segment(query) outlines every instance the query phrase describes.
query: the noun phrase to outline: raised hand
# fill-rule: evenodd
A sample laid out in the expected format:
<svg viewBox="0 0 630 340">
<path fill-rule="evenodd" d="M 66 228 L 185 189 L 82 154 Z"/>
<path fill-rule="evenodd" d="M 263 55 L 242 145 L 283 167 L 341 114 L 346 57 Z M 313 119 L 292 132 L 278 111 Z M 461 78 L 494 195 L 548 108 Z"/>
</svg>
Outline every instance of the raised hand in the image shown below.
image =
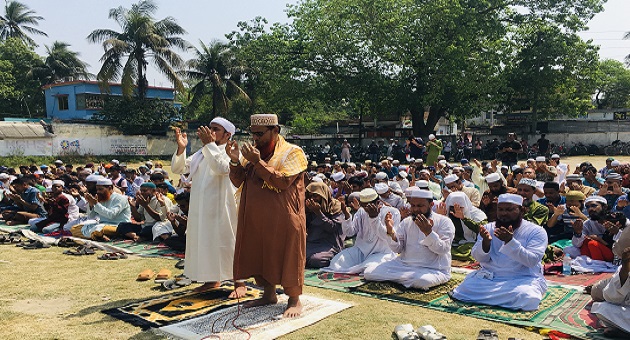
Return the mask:
<svg viewBox="0 0 630 340">
<path fill-rule="evenodd" d="M 492 240 L 492 236 L 491 234 L 485 227 L 481 226 L 479 230 L 479 234 L 482 238 L 482 239 L 486 241 L 490 241 Z"/>
<path fill-rule="evenodd" d="M 316 214 L 321 214 L 321 205 L 313 200 L 314 199 L 307 199 L 305 203 L 306 208 L 311 212 L 315 213 Z"/>
<path fill-rule="evenodd" d="M 136 197 L 136 203 L 140 205 L 140 206 L 144 206 L 148 205 L 149 201 L 149 199 L 144 197 L 142 194 L 137 194 Z"/>
<path fill-rule="evenodd" d="M 209 143 L 215 142 L 216 138 L 214 131 L 213 131 L 207 126 L 200 126 L 197 131 L 197 135 L 200 139 L 202 141 L 203 145 L 205 145 Z"/>
<path fill-rule="evenodd" d="M 232 162 L 238 162 L 239 160 L 240 155 L 239 146 L 237 142 L 235 141 L 228 140 L 226 144 L 226 153 L 229 157 Z"/>
<path fill-rule="evenodd" d="M 501 227 L 495 228 L 494 233 L 495 236 L 505 243 L 507 243 L 511 241 L 513 237 L 513 230 L 512 226 L 507 227 L 509 228 Z"/>
<path fill-rule="evenodd" d="M 178 148 L 178 150 L 185 150 L 185 149 L 188 144 L 188 142 L 187 133 L 183 132 L 182 132 L 180 128 L 175 128 L 175 137 Z"/>
<path fill-rule="evenodd" d="M 257 163 L 261 160 L 259 151 L 256 147 L 251 144 L 247 142 L 242 146 L 242 151 L 243 157 L 253 164 Z"/>
<path fill-rule="evenodd" d="M 620 184 L 615 182 L 612 187 L 613 187 L 613 191 L 612 189 L 614 195 L 623 195 L 623 193 Z"/>
<path fill-rule="evenodd" d="M 364 208 L 369 217 L 373 218 L 377 216 L 378 216 L 379 210 L 377 204 L 372 203 L 368 203 Z"/>
<path fill-rule="evenodd" d="M 484 204 L 482 205 L 487 207 L 491 202 L 490 196 L 486 194 L 485 194 L 482 196 L 481 203 Z"/>
<path fill-rule="evenodd" d="M 583 231 L 583 221 L 580 219 L 578 219 L 573 222 L 572 223 L 572 227 L 574 231 L 574 233 L 579 234 L 581 234 Z"/>
<path fill-rule="evenodd" d="M 560 205 L 558 206 L 553 208 L 553 211 L 554 215 L 559 216 L 563 214 L 565 210 L 565 206 L 564 205 Z"/>
<path fill-rule="evenodd" d="M 391 212 L 388 212 L 385 217 L 385 223 L 386 229 L 388 234 L 391 234 L 393 232 L 393 228 L 394 222 Z"/>
<path fill-rule="evenodd" d="M 404 206 L 400 208 L 399 207 L 399 211 L 401 215 L 401 220 L 403 220 L 409 216 L 411 215 L 410 209 L 408 207 Z"/>
<path fill-rule="evenodd" d="M 85 193 L 84 197 L 88 202 L 90 206 L 93 206 L 98 203 L 98 199 L 94 196 L 89 193 Z"/>
<path fill-rule="evenodd" d="M 455 217 L 460 219 L 464 219 L 465 218 L 464 209 L 463 207 L 456 203 L 453 205 L 454 210 L 452 214 Z"/>
<path fill-rule="evenodd" d="M 628 199 L 625 197 L 620 199 L 617 202 L 617 207 L 620 208 L 624 208 L 629 205 Z"/>
<path fill-rule="evenodd" d="M 447 215 L 447 211 L 445 202 L 439 202 L 436 207 L 436 213 L 446 216 Z"/>
<path fill-rule="evenodd" d="M 156 191 L 155 196 L 157 200 L 161 206 L 165 206 L 165 196 L 161 193 Z"/>
<path fill-rule="evenodd" d="M 166 217 L 171 223 L 172 225 L 175 222 L 176 218 L 175 219 L 176 214 L 172 212 L 170 212 L 170 211 L 166 213 Z"/>
<path fill-rule="evenodd" d="M 349 212 L 348 212 L 346 204 L 345 197 L 340 197 L 336 199 L 340 202 L 342 211 L 343 215 L 344 213 L 344 217 L 347 221 L 351 216 Z"/>
<path fill-rule="evenodd" d="M 601 183 L 600 189 L 598 195 L 602 196 L 606 196 L 604 195 L 608 194 L 608 189 L 609 187 L 607 183 L 605 181 L 602 185 Z"/>
<path fill-rule="evenodd" d="M 422 214 L 419 214 L 415 220 L 415 224 L 417 225 L 421 232 L 423 232 L 427 237 L 432 231 L 433 224 L 433 220 L 426 217 Z"/>
</svg>

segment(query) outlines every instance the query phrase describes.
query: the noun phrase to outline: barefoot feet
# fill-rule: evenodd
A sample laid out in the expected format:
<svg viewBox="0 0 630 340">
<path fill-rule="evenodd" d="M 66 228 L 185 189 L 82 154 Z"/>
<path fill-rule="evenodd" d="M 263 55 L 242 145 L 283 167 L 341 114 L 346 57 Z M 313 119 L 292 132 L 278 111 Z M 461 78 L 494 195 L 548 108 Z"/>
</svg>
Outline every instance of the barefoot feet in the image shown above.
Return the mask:
<svg viewBox="0 0 630 340">
<path fill-rule="evenodd" d="M 235 287 L 234 291 L 230 293 L 231 294 L 227 297 L 230 299 L 236 299 L 244 297 L 247 293 L 247 287 L 246 287 L 244 282 L 235 282 Z"/>
<path fill-rule="evenodd" d="M 243 304 L 243 307 L 248 308 L 267 305 L 276 304 L 278 300 L 277 297 L 276 293 L 274 289 L 268 289 L 270 290 L 265 289 L 263 295 L 260 299 L 249 301 Z"/>
<path fill-rule="evenodd" d="M 213 289 L 217 288 L 220 286 L 220 282 L 207 282 L 200 286 L 194 289 L 195 292 L 202 292 Z"/>
<path fill-rule="evenodd" d="M 296 297 L 289 297 L 287 307 L 283 314 L 284 319 L 285 318 L 293 318 L 298 317 L 301 315 L 302 309 L 303 308 L 298 296 Z"/>
</svg>

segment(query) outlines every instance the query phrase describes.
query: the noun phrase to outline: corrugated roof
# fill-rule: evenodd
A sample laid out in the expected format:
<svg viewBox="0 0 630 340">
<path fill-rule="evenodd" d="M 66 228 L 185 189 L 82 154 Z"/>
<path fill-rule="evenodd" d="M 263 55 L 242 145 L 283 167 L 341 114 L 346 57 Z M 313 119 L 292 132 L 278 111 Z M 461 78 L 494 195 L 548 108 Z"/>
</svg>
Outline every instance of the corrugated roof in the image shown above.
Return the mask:
<svg viewBox="0 0 630 340">
<path fill-rule="evenodd" d="M 0 139 L 15 139 L 38 138 L 46 138 L 51 136 L 46 133 L 43 126 L 39 123 L 15 122 L 0 122 Z"/>
</svg>

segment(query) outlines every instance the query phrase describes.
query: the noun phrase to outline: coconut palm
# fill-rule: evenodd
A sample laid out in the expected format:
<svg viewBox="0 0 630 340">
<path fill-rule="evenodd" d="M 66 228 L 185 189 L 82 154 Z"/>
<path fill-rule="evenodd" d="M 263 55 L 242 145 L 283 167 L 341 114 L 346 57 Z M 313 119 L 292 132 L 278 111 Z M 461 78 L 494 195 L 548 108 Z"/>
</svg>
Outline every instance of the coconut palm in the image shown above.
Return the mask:
<svg viewBox="0 0 630 340">
<path fill-rule="evenodd" d="M 27 33 L 47 36 L 46 33 L 31 26 L 37 26 L 39 21 L 44 19 L 44 18 L 35 14 L 36 12 L 32 10 L 26 5 L 16 1 L 8 1 L 5 6 L 5 12 L 4 16 L 0 16 L 0 40 L 5 40 L 8 38 L 17 38 L 32 46 L 38 46 L 33 39 L 27 35 Z"/>
<path fill-rule="evenodd" d="M 626 65 L 630 66 L 630 54 L 628 54 L 625 58 Z M 628 40 L 630 40 L 630 32 L 626 32 L 623 38 L 623 39 Z"/>
<path fill-rule="evenodd" d="M 50 46 L 46 46 L 47 55 L 44 61 L 44 65 L 45 66 L 33 69 L 32 73 L 38 75 L 47 84 L 70 77 L 87 80 L 94 76 L 86 70 L 89 65 L 79 59 L 79 53 L 67 49 L 70 45 L 64 42 L 56 41 Z"/>
<path fill-rule="evenodd" d="M 156 22 L 153 16 L 157 9 L 157 5 L 151 0 L 144 0 L 132 5 L 130 10 L 121 6 L 110 10 L 109 18 L 115 20 L 123 30 L 119 32 L 108 29 L 96 29 L 86 38 L 93 43 L 102 43 L 105 52 L 100 60 L 103 64 L 97 76 L 103 87 L 108 89 L 108 82 L 120 79 L 124 97 L 130 97 L 136 85 L 138 89 L 138 98 L 145 99 L 148 84 L 146 76 L 147 67 L 150 62 L 173 83 L 177 90 L 183 90 L 182 83 L 175 70 L 183 64 L 182 58 L 171 48 L 185 50 L 188 46 L 188 42 L 177 36 L 187 33 L 171 16 Z"/>
<path fill-rule="evenodd" d="M 190 60 L 186 62 L 186 66 L 187 70 L 181 72 L 186 78 L 197 82 L 190 90 L 192 96 L 191 106 L 195 107 L 204 96 L 211 94 L 213 107 L 212 116 L 223 115 L 227 115 L 229 104 L 231 98 L 241 97 L 250 103 L 250 98 L 243 89 L 239 86 L 241 77 L 245 71 L 245 67 L 238 63 L 235 58 L 229 45 L 216 40 L 207 45 L 200 40 L 201 50 L 195 48 L 195 52 L 196 58 Z"/>
</svg>

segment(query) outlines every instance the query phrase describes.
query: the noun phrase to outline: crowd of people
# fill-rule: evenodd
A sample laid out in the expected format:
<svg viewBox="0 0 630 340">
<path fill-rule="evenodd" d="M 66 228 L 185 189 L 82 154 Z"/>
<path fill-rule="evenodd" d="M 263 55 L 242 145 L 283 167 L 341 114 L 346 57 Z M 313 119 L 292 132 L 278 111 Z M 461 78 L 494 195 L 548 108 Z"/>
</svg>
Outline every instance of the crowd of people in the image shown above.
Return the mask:
<svg viewBox="0 0 630 340">
<path fill-rule="evenodd" d="M 249 130 L 253 142 L 238 143 L 232 140 L 236 126 L 220 116 L 196 132 L 203 145 L 194 155 L 187 155 L 188 135 L 176 129 L 177 148 L 170 164 L 178 178 L 171 178 L 156 161 L 132 170 L 119 162 L 75 167 L 57 160 L 54 165 L 22 166 L 17 170 L 0 167 L 2 217 L 7 225 L 28 223 L 33 231 L 43 233 L 63 231 L 79 238 L 108 241 L 112 237 L 162 243 L 186 253 L 184 276 L 203 284 L 199 290 L 215 288 L 223 281 L 234 280 L 233 299 L 246 293 L 245 280 L 253 277 L 264 290 L 263 297 L 246 306 L 277 303 L 275 286 L 280 284 L 290 298 L 284 315 L 291 318 L 301 314 L 300 300 L 306 267 L 337 273 L 361 274 L 368 281 L 395 281 L 409 288 L 424 290 L 450 281 L 452 260 L 478 262 L 480 266 L 449 294 L 456 300 L 527 311 L 536 310 L 547 289 L 542 263 L 559 259 L 553 246 L 570 243 L 559 252 L 572 259 L 577 268 L 615 268 L 614 277 L 589 289 L 596 302 L 593 311 L 613 330 L 630 332 L 630 318 L 621 311 L 630 304 L 630 284 L 627 280 L 630 269 L 630 165 L 609 158 L 602 170 L 585 161 L 573 169 L 556 155 L 537 157 L 518 164 L 519 144 L 511 133 L 498 149 L 501 159 L 488 162 L 464 159 L 458 164 L 448 163 L 443 144 L 431 134 L 410 163 L 375 154 L 361 163 L 352 161 L 342 150 L 344 161 L 309 162 L 303 150 L 283 139 L 277 117 L 271 114 L 252 115 Z"/>
</svg>

